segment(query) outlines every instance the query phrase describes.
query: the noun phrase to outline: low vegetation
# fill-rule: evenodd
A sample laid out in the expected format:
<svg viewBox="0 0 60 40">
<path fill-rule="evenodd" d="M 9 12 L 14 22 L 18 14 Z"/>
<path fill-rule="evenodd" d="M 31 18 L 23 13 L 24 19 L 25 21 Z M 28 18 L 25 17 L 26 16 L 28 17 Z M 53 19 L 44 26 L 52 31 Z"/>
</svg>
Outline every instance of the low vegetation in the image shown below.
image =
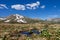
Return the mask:
<svg viewBox="0 0 60 40">
<path fill-rule="evenodd" d="M 0 25 L 0 40 L 60 40 L 60 24 L 43 24 L 39 23 L 29 24 L 10 24 L 4 23 L 6 24 L 2 23 Z"/>
</svg>

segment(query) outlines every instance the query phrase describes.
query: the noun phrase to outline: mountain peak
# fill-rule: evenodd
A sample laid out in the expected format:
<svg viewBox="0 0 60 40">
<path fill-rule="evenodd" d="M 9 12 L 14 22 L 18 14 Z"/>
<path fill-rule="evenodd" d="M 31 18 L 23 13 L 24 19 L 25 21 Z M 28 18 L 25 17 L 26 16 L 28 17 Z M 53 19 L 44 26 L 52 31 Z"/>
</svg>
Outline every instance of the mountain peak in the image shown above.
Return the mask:
<svg viewBox="0 0 60 40">
<path fill-rule="evenodd" d="M 24 16 L 18 14 L 15 14 L 11 15 L 7 17 L 5 22 L 14 22 L 23 23 L 27 23 L 24 17 Z"/>
<path fill-rule="evenodd" d="M 15 16 L 21 16 L 18 14 L 12 14 Z"/>
<path fill-rule="evenodd" d="M 18 19 L 19 18 L 24 18 L 24 16 L 17 14 L 12 15 L 14 16 Z"/>
</svg>

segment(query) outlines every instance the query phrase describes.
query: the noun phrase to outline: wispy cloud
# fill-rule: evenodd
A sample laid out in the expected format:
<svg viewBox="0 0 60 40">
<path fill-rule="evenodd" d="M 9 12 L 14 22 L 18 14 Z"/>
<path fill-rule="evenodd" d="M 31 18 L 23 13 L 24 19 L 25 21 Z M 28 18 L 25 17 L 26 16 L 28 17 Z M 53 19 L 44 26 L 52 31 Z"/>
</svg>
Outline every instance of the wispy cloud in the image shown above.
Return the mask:
<svg viewBox="0 0 60 40">
<path fill-rule="evenodd" d="M 55 8 L 56 8 L 56 5 L 52 6 Z"/>
<path fill-rule="evenodd" d="M 15 4 L 17 5 L 12 5 L 11 8 L 18 10 L 25 10 L 25 6 L 20 4 Z"/>
<path fill-rule="evenodd" d="M 43 5 L 39 8 L 43 8 L 43 9 L 47 6 Z"/>
<path fill-rule="evenodd" d="M 8 7 L 4 4 L 0 4 L 0 9 L 4 9 L 4 8 L 8 9 Z"/>
</svg>

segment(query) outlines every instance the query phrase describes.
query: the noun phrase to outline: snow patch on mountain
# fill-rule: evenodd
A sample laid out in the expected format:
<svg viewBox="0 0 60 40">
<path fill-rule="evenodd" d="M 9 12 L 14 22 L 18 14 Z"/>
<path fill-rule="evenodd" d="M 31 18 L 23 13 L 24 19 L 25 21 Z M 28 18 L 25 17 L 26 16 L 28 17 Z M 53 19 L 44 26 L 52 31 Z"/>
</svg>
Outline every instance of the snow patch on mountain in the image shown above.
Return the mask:
<svg viewBox="0 0 60 40">
<path fill-rule="evenodd" d="M 26 21 L 22 20 L 17 20 L 17 22 L 28 23 Z"/>
<path fill-rule="evenodd" d="M 0 18 L 0 20 L 5 20 L 7 18 Z"/>
<path fill-rule="evenodd" d="M 3 21 L 6 22 L 10 22 L 10 20 L 5 20 L 7 21 Z"/>
</svg>

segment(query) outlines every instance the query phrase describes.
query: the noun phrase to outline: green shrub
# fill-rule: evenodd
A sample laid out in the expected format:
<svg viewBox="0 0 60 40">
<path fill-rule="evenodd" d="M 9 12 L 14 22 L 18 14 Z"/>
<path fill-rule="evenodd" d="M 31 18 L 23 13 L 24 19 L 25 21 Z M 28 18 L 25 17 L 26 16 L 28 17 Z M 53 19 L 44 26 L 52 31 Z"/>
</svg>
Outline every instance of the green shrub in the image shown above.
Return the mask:
<svg viewBox="0 0 60 40">
<path fill-rule="evenodd" d="M 42 31 L 40 35 L 41 37 L 45 37 L 49 40 L 51 36 L 47 30 L 46 29 Z"/>
</svg>

